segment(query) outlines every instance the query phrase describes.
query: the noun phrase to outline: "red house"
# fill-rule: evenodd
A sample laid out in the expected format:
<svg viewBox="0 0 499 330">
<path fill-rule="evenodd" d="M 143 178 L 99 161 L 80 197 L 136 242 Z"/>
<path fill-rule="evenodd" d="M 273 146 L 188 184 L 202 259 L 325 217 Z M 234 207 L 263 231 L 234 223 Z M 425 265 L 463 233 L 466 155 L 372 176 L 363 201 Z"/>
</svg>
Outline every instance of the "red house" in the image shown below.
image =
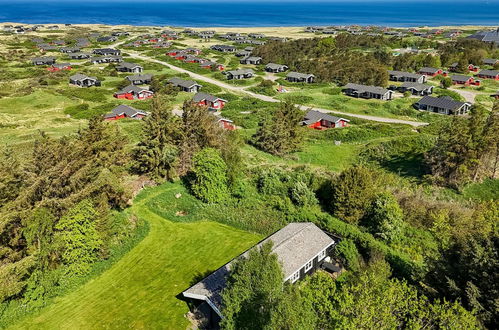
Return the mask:
<svg viewBox="0 0 499 330">
<path fill-rule="evenodd" d="M 430 77 L 434 77 L 443 73 L 443 71 L 442 69 L 427 67 L 423 67 L 417 72 L 420 74 L 422 74 Z"/>
<path fill-rule="evenodd" d="M 346 119 L 329 115 L 325 113 L 313 110 L 310 110 L 305 116 L 302 125 L 312 128 L 321 130 L 325 129 L 334 128 L 346 127 L 350 121 Z"/>
<path fill-rule="evenodd" d="M 214 66 L 217 70 L 221 71 L 225 70 L 225 66 L 222 64 L 215 63 L 215 62 L 208 61 L 203 63 L 202 64 L 201 62 L 200 67 L 206 69 L 212 69 Z"/>
<path fill-rule="evenodd" d="M 468 66 L 468 70 L 474 72 L 478 72 L 479 68 L 479 67 L 472 64 L 469 64 Z"/>
<path fill-rule="evenodd" d="M 490 79 L 499 80 L 499 70 L 481 70 L 477 75 L 477 77 L 479 77 L 483 79 Z"/>
<path fill-rule="evenodd" d="M 219 116 L 215 116 L 215 119 L 219 126 L 224 129 L 227 130 L 236 130 L 237 128 L 233 122 L 233 121 Z"/>
<path fill-rule="evenodd" d="M 167 52 L 167 56 L 168 55 L 172 57 L 176 56 L 178 53 L 182 52 L 182 50 L 174 49 L 176 50 L 171 50 Z"/>
<path fill-rule="evenodd" d="M 72 69 L 71 64 L 67 63 L 55 63 L 48 67 L 47 66 L 47 70 L 51 72 L 56 72 L 62 70 L 68 70 L 68 71 Z"/>
<path fill-rule="evenodd" d="M 201 106 L 206 106 L 209 110 L 218 111 L 222 109 L 226 105 L 227 101 L 223 99 L 206 93 L 200 92 L 199 92 L 194 95 L 192 101 Z"/>
<path fill-rule="evenodd" d="M 460 75 L 455 75 L 451 76 L 452 83 L 455 85 L 460 85 L 469 86 L 471 85 L 480 86 L 480 82 L 479 80 L 475 80 L 474 78 L 470 76 Z"/>
<path fill-rule="evenodd" d="M 130 100 L 139 99 L 137 100 L 147 99 L 153 97 L 154 93 L 148 89 L 139 87 L 134 85 L 131 85 L 124 88 L 120 91 L 115 93 L 113 97 L 120 99 L 126 99 Z"/>
<path fill-rule="evenodd" d="M 140 120 L 148 114 L 145 112 L 126 105 L 119 105 L 119 106 L 115 108 L 109 113 L 104 115 L 104 119 L 107 120 L 116 120 L 126 118 L 135 119 Z"/>
</svg>

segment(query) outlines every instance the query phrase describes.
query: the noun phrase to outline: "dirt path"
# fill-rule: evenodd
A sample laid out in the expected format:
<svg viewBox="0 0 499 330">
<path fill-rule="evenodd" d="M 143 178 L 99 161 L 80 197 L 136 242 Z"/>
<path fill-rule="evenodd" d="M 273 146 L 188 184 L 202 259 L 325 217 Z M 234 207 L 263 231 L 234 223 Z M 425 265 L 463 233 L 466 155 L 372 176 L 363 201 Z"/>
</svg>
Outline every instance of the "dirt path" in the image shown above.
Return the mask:
<svg viewBox="0 0 499 330">
<path fill-rule="evenodd" d="M 215 79 L 198 74 L 176 66 L 164 61 L 159 60 L 130 51 L 128 52 L 131 57 L 160 64 L 178 72 L 187 74 L 194 79 L 207 82 L 232 91 L 246 94 L 258 99 L 269 102 L 280 102 L 282 101 L 269 96 L 259 94 L 246 90 L 247 86 L 243 87 L 230 85 Z M 311 109 L 326 113 L 330 113 L 363 119 L 378 122 L 410 125 L 416 127 L 428 125 L 428 123 L 397 119 L 349 113 L 314 107 L 299 105 L 302 110 L 306 110 Z"/>
<path fill-rule="evenodd" d="M 461 89 L 455 88 L 450 88 L 448 89 L 458 93 L 459 94 L 464 98 L 466 102 L 473 103 L 475 102 L 475 97 L 480 94 L 475 92 Z"/>
</svg>

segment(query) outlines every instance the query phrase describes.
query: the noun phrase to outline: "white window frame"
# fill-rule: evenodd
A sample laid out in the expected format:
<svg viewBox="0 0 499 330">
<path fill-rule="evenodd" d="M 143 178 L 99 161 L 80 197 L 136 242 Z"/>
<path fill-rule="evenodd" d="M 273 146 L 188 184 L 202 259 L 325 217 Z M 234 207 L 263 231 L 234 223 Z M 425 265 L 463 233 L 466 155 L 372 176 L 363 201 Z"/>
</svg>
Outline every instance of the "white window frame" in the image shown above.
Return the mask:
<svg viewBox="0 0 499 330">
<path fill-rule="evenodd" d="M 320 261 L 326 257 L 326 249 L 322 250 L 318 255 L 318 261 Z"/>
<path fill-rule="evenodd" d="M 291 283 L 295 283 L 299 278 L 300 276 L 300 272 L 299 270 L 297 271 L 291 275 L 290 280 Z"/>
<path fill-rule="evenodd" d="M 313 265 L 313 259 L 311 260 L 305 264 L 305 266 L 304 271 L 307 272 L 311 269 L 312 269 Z"/>
</svg>

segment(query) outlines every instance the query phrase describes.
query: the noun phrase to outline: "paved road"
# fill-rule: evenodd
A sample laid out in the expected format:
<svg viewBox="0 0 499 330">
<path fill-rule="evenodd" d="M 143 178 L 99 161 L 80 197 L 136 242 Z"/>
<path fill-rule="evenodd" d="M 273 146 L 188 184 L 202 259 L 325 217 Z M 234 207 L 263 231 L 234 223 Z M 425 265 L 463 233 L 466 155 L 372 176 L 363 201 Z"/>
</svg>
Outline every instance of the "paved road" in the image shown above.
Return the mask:
<svg viewBox="0 0 499 330">
<path fill-rule="evenodd" d="M 164 61 L 159 60 L 130 51 L 126 51 L 130 56 L 135 58 L 160 64 L 178 72 L 187 74 L 191 77 L 197 80 L 207 82 L 232 91 L 246 94 L 258 99 L 269 102 L 280 102 L 282 101 L 272 97 L 252 92 L 245 89 L 247 87 L 235 86 L 231 85 L 212 78 L 201 75 L 176 66 Z M 373 121 L 386 123 L 405 124 L 416 127 L 428 125 L 428 123 L 381 117 L 367 115 L 355 114 L 320 108 L 300 105 L 297 105 L 303 110 L 307 110 L 311 109 L 322 112 L 335 114 L 352 117 Z"/>
</svg>

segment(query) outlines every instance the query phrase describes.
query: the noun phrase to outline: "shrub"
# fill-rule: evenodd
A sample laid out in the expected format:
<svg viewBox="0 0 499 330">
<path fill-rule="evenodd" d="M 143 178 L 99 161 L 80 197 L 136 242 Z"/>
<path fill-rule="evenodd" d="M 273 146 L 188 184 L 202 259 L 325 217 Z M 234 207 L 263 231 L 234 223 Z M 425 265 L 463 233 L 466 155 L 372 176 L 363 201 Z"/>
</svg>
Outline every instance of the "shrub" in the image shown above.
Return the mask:
<svg viewBox="0 0 499 330">
<path fill-rule="evenodd" d="M 192 172 L 194 177 L 191 188 L 195 196 L 204 201 L 210 203 L 220 202 L 225 200 L 229 197 L 229 192 L 227 182 L 227 167 L 220 154 L 216 149 L 206 148 L 195 154 L 193 158 L 193 163 L 194 163 Z"/>
</svg>

